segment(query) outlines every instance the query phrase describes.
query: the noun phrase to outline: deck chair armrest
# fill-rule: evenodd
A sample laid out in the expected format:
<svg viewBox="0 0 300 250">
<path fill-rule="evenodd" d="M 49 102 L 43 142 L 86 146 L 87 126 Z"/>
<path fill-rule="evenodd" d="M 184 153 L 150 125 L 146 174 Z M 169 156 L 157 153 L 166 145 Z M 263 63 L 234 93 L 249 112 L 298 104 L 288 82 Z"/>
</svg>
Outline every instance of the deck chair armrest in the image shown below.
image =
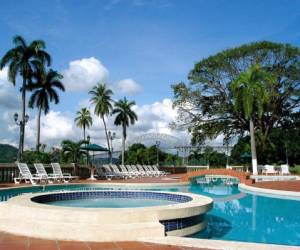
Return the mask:
<svg viewBox="0 0 300 250">
<path fill-rule="evenodd" d="M 54 177 L 53 178 L 60 176 L 58 174 L 54 174 L 52 173 L 47 175 L 50 177 Z"/>
<path fill-rule="evenodd" d="M 32 177 L 40 178 L 47 175 L 43 174 L 32 174 Z"/>
</svg>

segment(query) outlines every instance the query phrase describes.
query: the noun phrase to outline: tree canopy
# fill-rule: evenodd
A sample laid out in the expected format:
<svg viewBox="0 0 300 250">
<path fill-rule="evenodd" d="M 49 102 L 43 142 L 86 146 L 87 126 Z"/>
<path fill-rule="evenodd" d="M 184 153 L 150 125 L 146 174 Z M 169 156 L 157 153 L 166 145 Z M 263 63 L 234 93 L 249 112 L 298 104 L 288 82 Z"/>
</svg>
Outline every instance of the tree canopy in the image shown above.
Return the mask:
<svg viewBox="0 0 300 250">
<path fill-rule="evenodd" d="M 264 41 L 247 44 L 236 48 L 226 50 L 197 62 L 188 75 L 189 84 L 181 82 L 172 86 L 174 93 L 174 105 L 178 110 L 178 122 L 173 125 L 185 128 L 192 134 L 192 142 L 195 144 L 204 142 L 207 139 L 214 139 L 220 134 L 224 134 L 226 140 L 237 135 L 243 136 L 249 129 L 249 118 L 243 114 L 242 109 L 236 109 L 233 100 L 233 93 L 231 87 L 232 83 L 243 73 L 256 64 L 260 65 L 263 71 L 271 75 L 272 82 L 268 81 L 264 81 L 263 86 L 269 96 L 267 104 L 264 104 L 262 114 L 255 113 L 253 118 L 259 143 L 264 145 L 272 128 L 281 127 L 292 127 L 296 125 L 290 120 L 299 111 L 300 101 L 300 50 L 288 44 L 283 44 Z"/>
<path fill-rule="evenodd" d="M 258 147 L 259 154 L 258 159 L 261 164 L 282 164 L 286 163 L 288 157 L 289 166 L 292 166 L 299 163 L 300 155 L 300 129 L 294 128 L 285 130 L 279 129 L 272 129 L 269 135 L 269 139 L 265 148 Z M 233 148 L 231 154 L 231 163 L 233 164 L 250 163 L 249 159 L 250 158 L 246 159 L 241 156 L 246 153 L 250 154 L 250 147 L 249 143 L 250 139 L 248 135 L 247 137 L 240 138 L 237 143 Z"/>
</svg>

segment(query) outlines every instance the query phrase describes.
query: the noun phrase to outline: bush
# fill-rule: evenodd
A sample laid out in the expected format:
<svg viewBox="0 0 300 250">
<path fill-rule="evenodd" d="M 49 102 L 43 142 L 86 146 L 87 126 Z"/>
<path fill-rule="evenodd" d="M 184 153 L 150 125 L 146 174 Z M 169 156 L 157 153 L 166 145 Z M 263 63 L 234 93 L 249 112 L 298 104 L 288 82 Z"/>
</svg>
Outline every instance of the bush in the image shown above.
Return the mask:
<svg viewBox="0 0 300 250">
<path fill-rule="evenodd" d="M 49 153 L 44 152 L 32 151 L 24 151 L 23 155 L 22 156 L 22 161 L 28 164 L 39 163 L 44 163 L 49 164 L 51 162 L 51 158 L 49 154 Z"/>
</svg>

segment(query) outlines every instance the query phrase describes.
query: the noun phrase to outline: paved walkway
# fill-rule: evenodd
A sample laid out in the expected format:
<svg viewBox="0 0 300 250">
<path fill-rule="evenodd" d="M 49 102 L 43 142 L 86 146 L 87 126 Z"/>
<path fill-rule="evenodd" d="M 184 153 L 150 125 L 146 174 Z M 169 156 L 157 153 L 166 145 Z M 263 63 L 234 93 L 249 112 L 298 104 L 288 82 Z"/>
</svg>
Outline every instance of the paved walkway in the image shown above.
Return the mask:
<svg viewBox="0 0 300 250">
<path fill-rule="evenodd" d="M 296 181 L 276 181 L 258 182 L 251 185 L 257 187 L 259 188 L 262 188 L 278 190 L 291 191 L 300 192 L 300 180 Z"/>
<path fill-rule="evenodd" d="M 113 180 L 96 180 L 92 181 L 88 180 L 81 180 L 73 181 L 70 183 L 80 183 L 84 184 L 89 183 L 172 183 L 176 184 L 181 182 L 181 178 L 184 174 L 171 174 L 171 175 L 159 177 L 148 177 L 131 179 Z M 23 183 L 19 184 L 9 183 L 0 183 L 0 188 L 16 187 L 25 186 L 31 186 L 31 184 L 27 184 Z"/>
<path fill-rule="evenodd" d="M 203 248 L 183 247 L 175 246 L 149 243 L 132 241 L 128 242 L 106 242 L 102 243 L 82 242 L 60 241 L 39 239 L 13 235 L 0 232 L 0 250 L 208 250 Z"/>
</svg>

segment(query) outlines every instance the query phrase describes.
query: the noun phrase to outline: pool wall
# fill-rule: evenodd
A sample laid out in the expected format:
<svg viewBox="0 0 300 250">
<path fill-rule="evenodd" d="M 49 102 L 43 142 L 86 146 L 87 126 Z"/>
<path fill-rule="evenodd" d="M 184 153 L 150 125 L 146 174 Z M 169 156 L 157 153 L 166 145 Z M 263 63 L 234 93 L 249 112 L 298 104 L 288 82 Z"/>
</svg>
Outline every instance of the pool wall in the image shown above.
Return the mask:
<svg viewBox="0 0 300 250">
<path fill-rule="evenodd" d="M 141 194 L 146 193 L 153 195 L 168 197 L 176 197 L 179 199 L 187 199 L 187 201 L 165 206 L 130 208 L 84 208 L 62 207 L 40 204 L 31 200 L 45 199 L 37 197 L 48 195 L 66 196 L 66 193 L 73 196 L 77 193 L 86 194 L 95 192 L 89 191 L 87 192 L 66 192 L 39 194 L 29 194 L 18 196 L 0 204 L 0 230 L 10 233 L 34 237 L 53 239 L 81 241 L 95 241 L 136 240 L 143 237 L 164 237 L 165 235 L 180 236 L 189 235 L 199 231 L 205 228 L 206 223 L 204 214 L 212 208 L 212 199 L 204 196 L 184 193 L 165 192 L 127 191 L 104 191 L 119 197 L 120 193 L 132 192 Z M 99 193 L 103 191 L 95 191 Z"/>
</svg>

